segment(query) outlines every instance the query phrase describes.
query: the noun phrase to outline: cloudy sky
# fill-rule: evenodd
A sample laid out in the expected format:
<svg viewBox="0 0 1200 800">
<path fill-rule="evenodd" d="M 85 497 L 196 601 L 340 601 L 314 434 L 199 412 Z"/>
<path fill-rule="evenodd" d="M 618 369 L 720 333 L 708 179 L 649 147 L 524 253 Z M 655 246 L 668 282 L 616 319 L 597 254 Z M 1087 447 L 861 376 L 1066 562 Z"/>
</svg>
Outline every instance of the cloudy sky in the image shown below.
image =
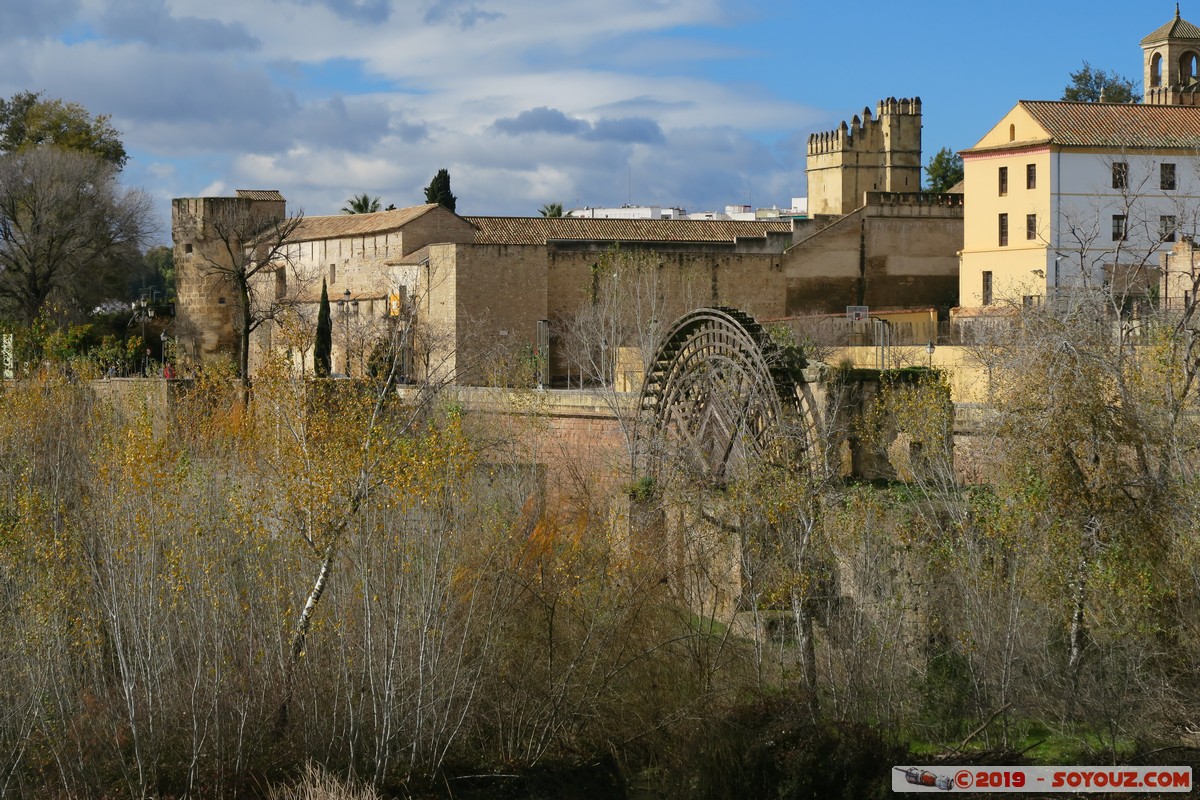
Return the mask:
<svg viewBox="0 0 1200 800">
<path fill-rule="evenodd" d="M 755 4 L 727 0 L 20 0 L 0 0 L 0 96 L 28 89 L 84 104 L 93 114 L 110 114 L 132 157 L 123 179 L 154 195 L 165 234 L 171 197 L 226 194 L 237 188 L 274 188 L 309 215 L 336 213 L 351 195 L 364 192 L 400 207 L 424 202 L 423 189 L 439 167 L 449 168 L 460 214 L 533 216 L 548 201 L 575 207 L 652 203 L 702 212 L 734 203 L 785 207 L 805 192 L 804 145 L 809 133 L 827 130 L 885 97 L 920 96 L 924 102 L 924 161 L 941 147 L 968 148 L 1019 99 L 1055 99 L 1083 60 L 1141 81 L 1139 38 L 1172 18 L 1174 3 L 1059 2 L 815 2 L 799 0 Z M 1200 23 L 1200 3 L 1190 17 Z"/>
</svg>

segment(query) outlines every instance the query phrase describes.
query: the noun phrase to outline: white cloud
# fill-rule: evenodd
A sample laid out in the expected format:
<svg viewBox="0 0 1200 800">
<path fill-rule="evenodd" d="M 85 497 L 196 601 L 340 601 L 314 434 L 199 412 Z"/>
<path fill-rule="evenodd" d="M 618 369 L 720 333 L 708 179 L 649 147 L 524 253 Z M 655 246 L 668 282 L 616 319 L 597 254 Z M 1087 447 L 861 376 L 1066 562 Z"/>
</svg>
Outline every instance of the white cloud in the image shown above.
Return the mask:
<svg viewBox="0 0 1200 800">
<path fill-rule="evenodd" d="M 51 34 L 51 38 L 26 37 L 0 49 L 0 94 L 32 89 L 84 103 L 94 113 L 110 113 L 139 163 L 128 169 L 157 196 L 211 195 L 236 188 L 276 188 L 310 214 L 335 213 L 350 195 L 364 191 L 400 206 L 423 202 L 422 190 L 438 167 L 449 168 L 462 213 L 534 215 L 544 202 L 611 204 L 629 199 L 662 204 L 715 207 L 742 199 L 751 185 L 755 195 L 793 182 L 797 164 L 761 142 L 754 133 L 803 129 L 828 115 L 772 96 L 753 81 L 736 86 L 695 67 L 709 62 L 736 63 L 742 49 L 706 40 L 695 31 L 731 22 L 720 0 L 614 0 L 601 4 L 576 0 L 421 0 L 403 3 L 380 0 L 55 0 L 30 4 L 24 28 Z M 769 201 L 787 202 L 796 186 Z"/>
<path fill-rule="evenodd" d="M 158 162 L 152 162 L 146 166 L 146 170 L 155 177 L 161 180 L 165 180 L 173 177 L 176 173 L 176 168 L 173 164 Z"/>
</svg>

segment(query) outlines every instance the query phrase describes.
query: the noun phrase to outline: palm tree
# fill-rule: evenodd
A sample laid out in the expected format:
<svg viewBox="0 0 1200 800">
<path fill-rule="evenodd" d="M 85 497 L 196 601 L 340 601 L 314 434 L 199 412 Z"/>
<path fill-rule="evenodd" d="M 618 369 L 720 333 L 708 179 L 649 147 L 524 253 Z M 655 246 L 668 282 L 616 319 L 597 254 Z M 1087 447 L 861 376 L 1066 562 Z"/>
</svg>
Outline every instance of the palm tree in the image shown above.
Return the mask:
<svg viewBox="0 0 1200 800">
<path fill-rule="evenodd" d="M 364 193 L 361 195 L 357 195 L 351 198 L 341 210 L 342 213 L 347 214 L 374 213 L 380 211 L 380 198 L 378 197 L 371 199 L 368 194 Z"/>
<path fill-rule="evenodd" d="M 540 210 L 540 212 L 543 217 L 552 218 L 559 218 L 564 216 L 562 203 L 558 202 L 545 204 Z"/>
</svg>

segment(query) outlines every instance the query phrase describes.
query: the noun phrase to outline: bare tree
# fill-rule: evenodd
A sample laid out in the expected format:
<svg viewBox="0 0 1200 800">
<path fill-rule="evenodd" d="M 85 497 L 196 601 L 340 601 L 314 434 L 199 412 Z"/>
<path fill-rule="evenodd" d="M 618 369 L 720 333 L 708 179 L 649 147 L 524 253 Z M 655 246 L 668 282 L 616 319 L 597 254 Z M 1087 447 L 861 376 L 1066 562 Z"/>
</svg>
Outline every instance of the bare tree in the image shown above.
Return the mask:
<svg viewBox="0 0 1200 800">
<path fill-rule="evenodd" d="M 60 300 L 81 309 L 125 291 L 119 268 L 138 260 L 138 247 L 150 224 L 150 199 L 139 190 L 123 190 L 116 181 L 118 167 L 88 153 L 51 147 L 38 147 L 0 157 L 0 304 L 27 324 L 33 321 L 49 300 Z"/>
<path fill-rule="evenodd" d="M 312 277 L 300 274 L 290 246 L 304 219 L 302 211 L 290 216 L 279 216 L 261 211 L 252 203 L 239 199 L 217 205 L 204 220 L 204 233 L 210 245 L 197 250 L 199 268 L 202 274 L 218 280 L 234 292 L 237 300 L 238 375 L 244 383 L 248 381 L 251 335 L 262 324 L 277 317 L 288 305 L 288 296 Z M 296 285 L 289 287 L 289 276 Z"/>
<path fill-rule="evenodd" d="M 556 322 L 556 333 L 561 343 L 561 358 L 567 371 L 568 383 L 577 379 L 579 386 L 597 394 L 615 415 L 625 441 L 629 458 L 628 470 L 633 468 L 640 415 L 632 402 L 646 368 L 674 318 L 701 305 L 701 276 L 682 268 L 678 271 L 667 268 L 652 251 L 614 247 L 603 255 L 592 268 L 587 285 L 580 288 L 586 298 L 576 313 Z"/>
</svg>

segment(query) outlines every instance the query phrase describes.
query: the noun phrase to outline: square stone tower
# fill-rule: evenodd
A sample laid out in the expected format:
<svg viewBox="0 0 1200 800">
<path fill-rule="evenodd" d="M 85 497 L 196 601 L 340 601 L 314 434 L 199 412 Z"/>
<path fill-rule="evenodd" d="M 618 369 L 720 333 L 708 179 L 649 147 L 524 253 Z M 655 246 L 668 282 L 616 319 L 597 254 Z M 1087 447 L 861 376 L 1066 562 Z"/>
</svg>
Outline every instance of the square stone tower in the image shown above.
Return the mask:
<svg viewBox="0 0 1200 800">
<path fill-rule="evenodd" d="M 837 130 L 810 135 L 807 147 L 808 209 L 810 215 L 845 215 L 863 206 L 865 192 L 919 192 L 921 184 L 921 99 L 916 97 L 879 100 L 874 117 L 869 108 L 864 108 L 861 120 L 856 114 L 848 125 L 844 120 Z"/>
<path fill-rule="evenodd" d="M 231 266 L 231 255 L 247 245 L 218 232 L 235 230 L 251 232 L 286 216 L 285 198 L 276 190 L 238 190 L 234 197 L 178 198 L 172 201 L 172 228 L 176 277 L 176 322 L 181 352 L 198 362 L 238 352 L 239 338 L 236 333 L 241 312 L 237 293 L 221 270 Z"/>
</svg>

